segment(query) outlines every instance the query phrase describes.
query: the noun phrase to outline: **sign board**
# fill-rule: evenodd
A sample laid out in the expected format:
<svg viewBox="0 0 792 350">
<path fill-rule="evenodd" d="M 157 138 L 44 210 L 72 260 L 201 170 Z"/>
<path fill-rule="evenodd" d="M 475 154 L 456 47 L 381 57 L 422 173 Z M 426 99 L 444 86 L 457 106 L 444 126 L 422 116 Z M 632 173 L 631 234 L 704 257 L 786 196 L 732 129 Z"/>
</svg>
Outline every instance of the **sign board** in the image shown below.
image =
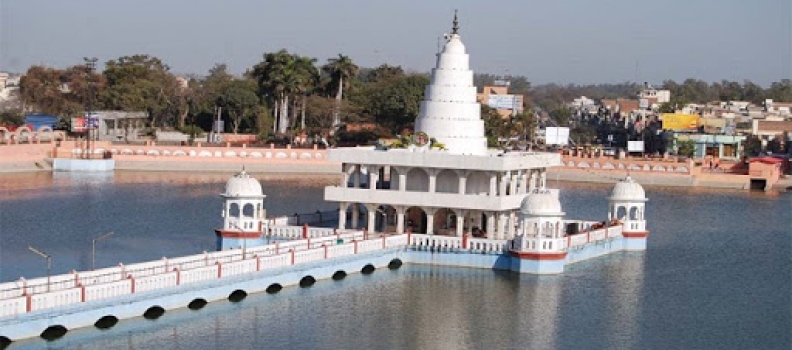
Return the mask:
<svg viewBox="0 0 792 350">
<path fill-rule="evenodd" d="M 639 102 L 639 108 L 642 109 L 648 109 L 649 107 L 649 100 L 647 99 L 640 99 Z"/>
<path fill-rule="evenodd" d="M 662 116 L 662 128 L 670 130 L 683 130 L 696 129 L 700 124 L 700 115 L 690 114 L 664 113 L 660 116 Z"/>
<path fill-rule="evenodd" d="M 86 127 L 85 118 L 83 117 L 74 117 L 72 118 L 71 119 L 71 131 L 77 133 L 84 132 L 87 130 Z"/>
<path fill-rule="evenodd" d="M 628 152 L 644 152 L 644 141 L 628 141 Z"/>
<path fill-rule="evenodd" d="M 224 121 L 222 120 L 216 120 L 213 122 L 212 131 L 218 133 L 222 133 L 224 130 Z"/>
<path fill-rule="evenodd" d="M 502 94 L 498 95 L 489 95 L 488 99 L 487 104 L 490 108 L 499 109 L 506 109 L 510 110 L 519 109 L 520 102 L 516 95 L 510 94 Z"/>
<path fill-rule="evenodd" d="M 549 145 L 567 145 L 569 140 L 569 127 L 547 127 L 545 131 L 545 143 Z"/>
</svg>

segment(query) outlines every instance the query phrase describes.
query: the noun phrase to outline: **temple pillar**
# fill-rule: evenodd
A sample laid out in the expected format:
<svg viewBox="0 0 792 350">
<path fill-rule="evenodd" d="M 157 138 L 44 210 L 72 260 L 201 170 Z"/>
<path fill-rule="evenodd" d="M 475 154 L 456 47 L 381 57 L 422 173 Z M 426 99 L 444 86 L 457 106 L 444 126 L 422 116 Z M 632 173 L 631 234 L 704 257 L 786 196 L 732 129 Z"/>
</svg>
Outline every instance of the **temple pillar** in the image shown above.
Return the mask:
<svg viewBox="0 0 792 350">
<path fill-rule="evenodd" d="M 353 230 L 358 228 L 359 220 L 359 210 L 357 202 L 350 205 L 352 209 L 351 216 L 351 221 L 350 226 Z"/>
<path fill-rule="evenodd" d="M 464 222 L 466 212 L 462 210 L 460 210 L 456 217 L 456 236 L 459 237 L 463 237 L 464 233 L 464 226 L 465 220 Z"/>
<path fill-rule="evenodd" d="M 496 221 L 495 217 L 495 213 L 492 212 L 484 213 L 487 217 L 487 227 L 483 230 L 487 232 L 487 239 L 495 239 L 495 226 L 496 228 L 495 221 Z"/>
<path fill-rule="evenodd" d="M 344 202 L 340 202 L 339 205 L 339 220 L 338 229 L 342 230 L 346 229 L 346 210 L 348 206 L 348 203 Z"/>
<path fill-rule="evenodd" d="M 497 173 L 493 172 L 491 173 L 490 174 L 490 182 L 489 197 L 493 197 L 497 196 Z"/>
<path fill-rule="evenodd" d="M 368 179 L 369 185 L 369 189 L 374 190 L 376 190 L 379 182 L 380 171 L 381 167 L 374 166 L 370 166 L 368 167 L 369 171 L 369 181 Z"/>
<path fill-rule="evenodd" d="M 516 214 L 514 210 L 509 213 L 508 224 L 508 228 L 507 232 L 508 236 L 505 238 L 510 239 L 514 239 L 515 237 L 516 218 Z"/>
<path fill-rule="evenodd" d="M 367 210 L 367 229 L 369 233 L 377 232 L 376 227 L 376 222 L 377 206 L 372 204 L 366 204 L 365 206 Z"/>
<path fill-rule="evenodd" d="M 501 239 L 499 240 L 505 239 L 506 231 L 507 218 L 506 213 L 502 212 L 501 212 L 497 214 L 499 215 L 498 216 L 496 239 Z"/>
<path fill-rule="evenodd" d="M 403 234 L 404 232 L 405 214 L 406 208 L 402 206 L 395 206 L 397 218 L 397 222 L 396 233 L 399 234 Z"/>
<path fill-rule="evenodd" d="M 459 175 L 458 186 L 458 194 L 464 195 L 466 192 L 466 185 L 468 173 L 467 171 L 457 171 L 458 177 Z"/>
</svg>

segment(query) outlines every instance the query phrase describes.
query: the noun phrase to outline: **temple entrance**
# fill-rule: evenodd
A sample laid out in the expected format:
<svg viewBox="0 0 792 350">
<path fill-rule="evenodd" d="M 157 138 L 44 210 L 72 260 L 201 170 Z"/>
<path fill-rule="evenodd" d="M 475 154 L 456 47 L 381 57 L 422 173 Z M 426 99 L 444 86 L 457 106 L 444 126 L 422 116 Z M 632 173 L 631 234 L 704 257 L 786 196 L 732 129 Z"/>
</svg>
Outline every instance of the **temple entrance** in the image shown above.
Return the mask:
<svg viewBox="0 0 792 350">
<path fill-rule="evenodd" d="M 405 232 L 420 233 L 426 234 L 427 230 L 427 218 L 426 214 L 422 208 L 418 207 L 411 207 L 406 210 L 405 215 Z"/>
<path fill-rule="evenodd" d="M 397 232 L 397 217 L 396 210 L 393 206 L 387 205 L 382 205 L 377 208 L 376 223 L 376 231 L 381 232 L 388 233 Z"/>
<path fill-rule="evenodd" d="M 445 235 L 452 236 L 456 235 L 456 231 L 457 217 L 454 211 L 450 209 L 446 208 L 442 208 L 437 211 L 434 215 L 434 223 L 433 230 L 434 234 L 441 235 Z"/>
</svg>

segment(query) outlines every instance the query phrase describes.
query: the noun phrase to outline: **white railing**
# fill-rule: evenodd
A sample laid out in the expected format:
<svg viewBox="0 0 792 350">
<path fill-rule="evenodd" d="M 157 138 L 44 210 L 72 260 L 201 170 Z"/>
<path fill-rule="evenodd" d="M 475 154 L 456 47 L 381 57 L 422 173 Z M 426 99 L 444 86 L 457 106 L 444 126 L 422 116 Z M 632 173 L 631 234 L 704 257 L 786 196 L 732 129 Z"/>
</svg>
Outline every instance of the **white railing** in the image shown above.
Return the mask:
<svg viewBox="0 0 792 350">
<path fill-rule="evenodd" d="M 175 287 L 179 285 L 195 283 L 298 264 L 320 261 L 326 259 L 406 246 L 407 235 L 388 236 L 369 240 L 354 240 L 363 237 L 364 232 L 356 230 L 319 238 L 279 243 L 248 249 L 243 260 L 241 250 L 210 252 L 171 259 L 164 258 L 159 260 L 129 265 L 120 265 L 94 271 L 80 272 L 51 276 L 49 286 L 46 278 L 14 281 L 0 284 L 0 317 L 8 317 L 34 311 L 90 301 L 116 297 Z M 309 245 L 316 248 L 309 249 Z"/>
<path fill-rule="evenodd" d="M 463 239 L 460 237 L 454 237 L 418 234 L 412 234 L 410 238 L 410 246 L 415 249 L 424 250 L 430 249 L 451 250 L 463 249 Z"/>
<path fill-rule="evenodd" d="M 414 234 L 391 235 L 365 240 L 363 231 L 354 230 L 316 238 L 282 242 L 250 248 L 245 251 L 237 250 L 210 252 L 171 259 L 165 258 L 158 260 L 129 265 L 120 265 L 93 271 L 75 272 L 50 277 L 49 287 L 45 278 L 14 281 L 0 284 L 0 317 L 10 317 L 32 311 L 72 304 L 170 288 L 185 284 L 197 283 L 300 264 L 320 261 L 327 259 L 383 250 L 407 247 L 415 249 L 426 249 L 431 248 L 435 251 L 458 251 L 502 253 L 509 250 L 509 241 Z M 545 239 L 536 247 L 541 251 L 552 251 L 565 248 L 567 238 L 557 239 Z M 603 231 L 602 237 L 621 233 L 621 227 L 613 227 Z"/>
<path fill-rule="evenodd" d="M 494 240 L 478 238 L 470 238 L 467 243 L 467 248 L 472 251 L 477 252 L 482 252 L 501 253 L 509 251 L 509 240 Z"/>
</svg>

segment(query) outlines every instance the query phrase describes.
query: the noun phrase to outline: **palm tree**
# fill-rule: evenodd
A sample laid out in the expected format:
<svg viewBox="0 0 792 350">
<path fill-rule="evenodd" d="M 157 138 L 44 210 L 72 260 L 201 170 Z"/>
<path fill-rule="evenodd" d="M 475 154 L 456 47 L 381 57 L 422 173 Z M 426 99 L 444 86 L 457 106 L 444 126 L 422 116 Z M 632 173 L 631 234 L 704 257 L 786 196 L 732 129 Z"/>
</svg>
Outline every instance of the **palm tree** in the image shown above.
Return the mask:
<svg viewBox="0 0 792 350">
<path fill-rule="evenodd" d="M 297 94 L 301 95 L 301 129 L 305 129 L 305 120 L 307 95 L 311 93 L 317 86 L 319 79 L 319 71 L 314 64 L 317 60 L 314 58 L 299 56 L 295 56 L 293 63 L 293 75 L 292 79 L 294 91 Z"/>
<path fill-rule="evenodd" d="M 330 76 L 331 82 L 337 85 L 336 97 L 336 110 L 334 114 L 334 126 L 340 124 L 339 114 L 340 106 L 343 96 L 343 89 L 350 84 L 351 78 L 357 75 L 359 67 L 353 63 L 349 57 L 339 54 L 337 58 L 330 58 L 326 64 L 321 69 Z"/>
<path fill-rule="evenodd" d="M 274 104 L 274 116 L 275 122 L 273 126 L 274 130 L 283 133 L 289 124 L 288 119 L 289 94 L 293 88 L 292 77 L 294 56 L 290 54 L 284 49 L 274 53 L 265 53 L 263 61 L 254 66 L 251 75 L 257 82 L 261 93 L 270 97 Z"/>
</svg>

